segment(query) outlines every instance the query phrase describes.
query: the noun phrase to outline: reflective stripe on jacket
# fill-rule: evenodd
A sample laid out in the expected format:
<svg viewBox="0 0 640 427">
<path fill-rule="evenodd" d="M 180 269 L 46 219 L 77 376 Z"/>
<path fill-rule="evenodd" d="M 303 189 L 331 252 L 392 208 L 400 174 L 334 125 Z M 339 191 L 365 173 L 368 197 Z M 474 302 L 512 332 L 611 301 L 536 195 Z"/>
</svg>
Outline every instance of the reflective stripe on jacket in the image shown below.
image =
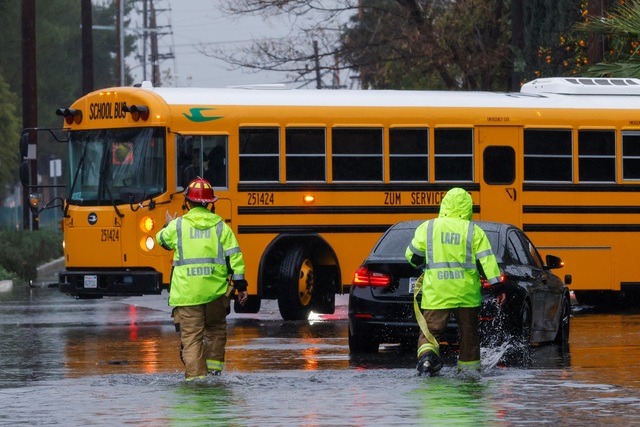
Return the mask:
<svg viewBox="0 0 640 427">
<path fill-rule="evenodd" d="M 479 260 L 490 285 L 500 282 L 500 270 L 486 234 L 481 228 L 470 221 L 472 214 L 472 203 L 471 198 L 466 191 L 456 188 L 448 192 L 441 204 L 439 217 L 425 222 L 418 227 L 405 255 L 410 263 L 413 253 L 425 259 L 425 270 L 423 284 L 423 292 L 421 304 L 422 309 L 447 309 L 461 307 L 478 307 L 481 303 L 481 283 L 475 260 Z"/>
<path fill-rule="evenodd" d="M 245 264 L 236 238 L 230 227 L 222 221 L 222 218 L 203 207 L 194 207 L 187 214 L 172 221 L 164 228 L 157 233 L 156 238 L 159 244 L 174 250 L 173 265 L 169 298 L 169 306 L 182 306 L 197 305 L 211 302 L 227 292 L 229 272 L 226 258 L 229 257 L 229 264 L 233 273 L 232 280 L 244 280 Z"/>
</svg>

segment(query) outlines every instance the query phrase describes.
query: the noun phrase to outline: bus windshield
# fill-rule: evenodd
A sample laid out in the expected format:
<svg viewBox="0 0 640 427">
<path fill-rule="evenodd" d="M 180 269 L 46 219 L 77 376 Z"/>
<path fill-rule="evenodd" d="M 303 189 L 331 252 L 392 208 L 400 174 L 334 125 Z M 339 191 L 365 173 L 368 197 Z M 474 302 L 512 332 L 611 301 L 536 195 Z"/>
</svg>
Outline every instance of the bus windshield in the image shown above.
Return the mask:
<svg viewBox="0 0 640 427">
<path fill-rule="evenodd" d="M 71 185 L 68 202 L 72 204 L 85 205 L 103 205 L 136 203 L 156 196 L 166 191 L 165 150 L 165 134 L 163 128 L 128 128 L 124 129 L 106 129 L 70 132 L 70 159 Z"/>
</svg>

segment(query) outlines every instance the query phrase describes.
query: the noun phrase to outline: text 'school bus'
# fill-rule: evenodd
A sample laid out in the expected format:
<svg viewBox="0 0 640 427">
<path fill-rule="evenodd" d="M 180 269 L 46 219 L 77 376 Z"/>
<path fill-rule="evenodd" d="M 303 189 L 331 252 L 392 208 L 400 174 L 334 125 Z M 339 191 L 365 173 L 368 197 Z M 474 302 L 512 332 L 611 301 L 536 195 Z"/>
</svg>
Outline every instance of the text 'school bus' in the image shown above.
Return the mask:
<svg viewBox="0 0 640 427">
<path fill-rule="evenodd" d="M 59 273 L 60 290 L 78 297 L 155 294 L 170 283 L 172 254 L 155 244 L 154 237 L 168 216 L 184 214 L 183 190 L 191 179 L 200 175 L 211 182 L 219 199 L 214 208 L 235 231 L 245 258 L 250 300 L 244 307 L 234 306 L 237 312 L 258 312 L 261 299 L 276 299 L 284 319 L 306 319 L 310 312 L 333 313 L 336 294 L 344 292 L 354 272 L 383 232 L 395 222 L 436 217 L 443 194 L 454 186 L 465 188 L 474 198 L 474 219 L 507 222 L 522 227 L 542 251 L 562 256 L 579 302 L 600 299 L 603 293 L 640 290 L 640 121 L 640 79 L 552 78 L 525 83 L 520 93 L 413 91 L 366 91 L 292 90 L 281 88 L 153 88 L 148 81 L 137 87 L 122 87 L 93 91 L 57 113 L 64 116 L 68 136 L 70 173 L 63 217 L 65 270 Z"/>
</svg>

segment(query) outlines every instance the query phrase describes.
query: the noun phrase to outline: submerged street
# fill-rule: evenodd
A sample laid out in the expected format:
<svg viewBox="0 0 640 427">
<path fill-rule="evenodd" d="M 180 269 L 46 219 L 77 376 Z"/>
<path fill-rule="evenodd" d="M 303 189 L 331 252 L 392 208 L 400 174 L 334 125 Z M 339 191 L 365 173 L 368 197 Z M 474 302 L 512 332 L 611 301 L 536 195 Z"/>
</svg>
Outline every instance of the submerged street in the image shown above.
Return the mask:
<svg viewBox="0 0 640 427">
<path fill-rule="evenodd" d="M 338 296 L 335 315 L 312 316 L 308 322 L 282 321 L 275 301 L 264 301 L 258 315 L 229 315 L 229 337 L 224 375 L 186 383 L 178 353 L 179 342 L 171 321 L 166 292 L 157 296 L 107 298 L 100 300 L 75 300 L 54 289 L 16 285 L 0 292 L 0 367 L 0 425 L 220 425 L 231 426 L 286 425 L 316 426 L 333 425 L 365 426 L 374 425 L 518 425 L 541 424 L 582 425 L 627 425 L 640 422 L 640 381 L 637 374 L 640 367 L 640 311 L 595 312 L 587 307 L 575 306 L 571 324 L 570 351 L 563 355 L 555 345 L 534 348 L 531 362 L 526 366 L 502 366 L 497 364 L 504 349 L 483 349 L 483 376 L 479 379 L 459 378 L 454 369 L 455 359 L 448 360 L 439 378 L 422 378 L 415 375 L 415 355 L 402 353 L 398 346 L 381 347 L 379 355 L 350 356 L 347 341 L 347 295 Z"/>
</svg>

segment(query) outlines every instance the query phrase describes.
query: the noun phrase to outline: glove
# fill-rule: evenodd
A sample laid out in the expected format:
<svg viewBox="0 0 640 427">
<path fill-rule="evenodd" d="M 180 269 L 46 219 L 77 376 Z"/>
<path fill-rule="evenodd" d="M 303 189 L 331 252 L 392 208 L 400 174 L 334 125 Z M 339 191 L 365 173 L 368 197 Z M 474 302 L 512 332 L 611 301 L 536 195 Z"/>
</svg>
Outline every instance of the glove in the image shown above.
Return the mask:
<svg viewBox="0 0 640 427">
<path fill-rule="evenodd" d="M 247 290 L 248 284 L 246 280 L 243 279 L 239 280 L 233 281 L 234 288 L 239 292 L 244 292 Z"/>
</svg>

